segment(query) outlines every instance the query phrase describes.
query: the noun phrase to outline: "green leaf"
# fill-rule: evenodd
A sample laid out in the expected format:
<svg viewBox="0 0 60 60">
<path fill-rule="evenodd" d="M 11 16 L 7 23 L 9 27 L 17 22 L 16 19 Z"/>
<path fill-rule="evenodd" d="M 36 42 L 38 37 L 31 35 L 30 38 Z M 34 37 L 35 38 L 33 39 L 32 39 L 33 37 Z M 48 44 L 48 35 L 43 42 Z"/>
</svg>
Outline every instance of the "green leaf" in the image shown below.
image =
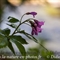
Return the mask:
<svg viewBox="0 0 60 60">
<path fill-rule="evenodd" d="M 14 24 L 6 24 L 9 26 L 13 28 L 16 28 L 18 26 Z"/>
<path fill-rule="evenodd" d="M 11 39 L 14 39 L 19 42 L 23 44 L 28 44 L 24 38 L 23 38 L 19 35 L 13 35 L 15 36 L 10 36 Z"/>
<path fill-rule="evenodd" d="M 26 36 L 30 39 L 36 41 L 34 42 L 38 43 L 37 39 L 33 36 L 28 33 L 26 33 L 23 29 L 22 31 L 18 31 L 18 33 L 24 34 Z"/>
<path fill-rule="evenodd" d="M 15 18 L 11 18 L 8 22 L 13 23 L 19 22 L 19 20 Z"/>
<path fill-rule="evenodd" d="M 22 55 L 22 56 L 26 56 L 26 52 L 24 46 L 19 42 L 13 39 L 12 41 L 14 42 Z"/>
<path fill-rule="evenodd" d="M 17 28 L 17 25 L 12 23 L 13 24 L 6 24 L 9 26 L 13 28 Z M 18 28 L 17 31 L 20 31 L 20 28 Z"/>
<path fill-rule="evenodd" d="M 1 30 L 1 33 L 7 36 L 10 34 L 10 29 L 8 28 L 3 29 L 5 30 Z"/>
<path fill-rule="evenodd" d="M 0 34 L 0 48 L 6 47 L 8 43 L 7 40 L 8 39 L 4 36 Z"/>
<path fill-rule="evenodd" d="M 15 54 L 15 52 L 11 42 L 9 40 L 8 42 L 8 46 L 11 51 Z"/>
<path fill-rule="evenodd" d="M 32 39 L 29 35 L 25 34 L 24 35 L 30 39 Z"/>
<path fill-rule="evenodd" d="M 8 19 L 12 18 L 14 17 L 9 16 Z"/>
</svg>

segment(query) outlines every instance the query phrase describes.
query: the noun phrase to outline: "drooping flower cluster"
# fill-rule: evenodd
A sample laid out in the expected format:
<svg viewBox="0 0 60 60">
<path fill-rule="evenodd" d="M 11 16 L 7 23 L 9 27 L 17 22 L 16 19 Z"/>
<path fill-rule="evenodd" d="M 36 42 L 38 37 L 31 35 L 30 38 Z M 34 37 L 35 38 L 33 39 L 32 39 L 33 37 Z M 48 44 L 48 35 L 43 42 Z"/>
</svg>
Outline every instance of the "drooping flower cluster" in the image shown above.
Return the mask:
<svg viewBox="0 0 60 60">
<path fill-rule="evenodd" d="M 41 26 L 45 24 L 44 23 L 42 20 L 41 22 L 37 20 L 34 20 L 34 22 L 30 21 L 32 29 L 31 35 L 32 34 L 33 35 L 35 35 L 33 34 L 38 35 L 39 32 L 40 34 L 42 30 Z"/>
<path fill-rule="evenodd" d="M 31 34 L 33 35 L 35 35 L 33 34 L 38 35 L 39 32 L 40 34 L 42 30 L 41 26 L 45 24 L 44 23 L 43 21 L 39 21 L 35 19 L 34 19 L 34 23 L 33 21 L 29 21 L 31 25 L 32 29 L 32 30 Z M 25 14 L 29 15 L 29 14 L 33 15 L 34 18 L 35 16 L 36 15 L 38 14 L 35 12 L 29 12 Z"/>
</svg>

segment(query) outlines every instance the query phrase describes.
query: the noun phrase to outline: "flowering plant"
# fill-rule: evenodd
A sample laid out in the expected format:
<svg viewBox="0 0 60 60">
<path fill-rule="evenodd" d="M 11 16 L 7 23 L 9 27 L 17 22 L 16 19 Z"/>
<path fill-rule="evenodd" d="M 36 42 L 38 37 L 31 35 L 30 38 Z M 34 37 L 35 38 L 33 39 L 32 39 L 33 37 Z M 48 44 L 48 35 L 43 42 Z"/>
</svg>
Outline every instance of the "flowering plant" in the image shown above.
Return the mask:
<svg viewBox="0 0 60 60">
<path fill-rule="evenodd" d="M 20 20 L 17 19 L 13 17 L 8 17 L 9 21 L 8 20 L 9 24 L 8 22 L 7 25 L 15 29 L 13 33 L 11 34 L 10 35 L 11 30 L 8 28 L 6 28 L 2 30 L 0 28 L 0 48 L 2 48 L 8 46 L 11 51 L 15 54 L 15 52 L 11 42 L 15 43 L 20 52 L 23 56 L 26 56 L 26 52 L 24 47 L 23 44 L 28 44 L 28 42 L 26 42 L 26 41 L 22 36 L 18 35 L 16 35 L 17 33 L 22 34 L 23 34 L 28 38 L 35 41 L 37 43 L 47 50 L 44 46 L 39 43 L 38 40 L 32 35 L 39 35 L 37 34 L 42 32 L 42 30 L 41 26 L 45 24 L 44 23 L 43 21 L 39 21 L 35 19 L 35 16 L 38 14 L 35 12 L 28 12 L 26 13 L 22 16 Z M 24 31 L 26 30 L 22 30 L 19 28 L 22 24 L 26 24 L 29 25 L 32 29 L 31 34 L 30 34 L 26 32 Z M 32 15 L 33 17 L 34 18 L 30 18 L 22 22 L 22 18 L 26 15 Z M 14 23 L 17 23 L 18 22 L 19 23 L 18 26 Z M 27 24 L 28 22 L 30 24 Z M 26 22 L 27 22 L 27 23 L 26 23 Z"/>
</svg>

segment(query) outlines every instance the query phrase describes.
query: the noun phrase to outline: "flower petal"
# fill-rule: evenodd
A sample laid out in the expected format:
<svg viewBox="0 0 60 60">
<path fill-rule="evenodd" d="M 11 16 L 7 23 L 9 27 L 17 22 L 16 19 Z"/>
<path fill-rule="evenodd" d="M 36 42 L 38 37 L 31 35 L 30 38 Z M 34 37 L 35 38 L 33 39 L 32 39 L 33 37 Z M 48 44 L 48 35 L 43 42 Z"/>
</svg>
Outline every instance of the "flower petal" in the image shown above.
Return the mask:
<svg viewBox="0 0 60 60">
<path fill-rule="evenodd" d="M 36 14 L 37 16 L 37 13 L 35 12 L 28 12 L 25 14 L 30 15 L 30 14 L 33 15 L 34 18 Z"/>
<path fill-rule="evenodd" d="M 37 16 L 37 13 L 36 12 L 31 12 L 31 13 L 33 16 L 34 18 L 36 14 Z"/>
<path fill-rule="evenodd" d="M 44 23 L 42 20 L 40 23 L 39 21 L 39 25 L 42 25 L 40 26 L 44 25 Z"/>
<path fill-rule="evenodd" d="M 35 24 L 36 23 L 38 27 L 40 27 L 45 24 L 44 23 L 42 20 L 41 22 L 37 20 L 34 20 Z"/>
</svg>

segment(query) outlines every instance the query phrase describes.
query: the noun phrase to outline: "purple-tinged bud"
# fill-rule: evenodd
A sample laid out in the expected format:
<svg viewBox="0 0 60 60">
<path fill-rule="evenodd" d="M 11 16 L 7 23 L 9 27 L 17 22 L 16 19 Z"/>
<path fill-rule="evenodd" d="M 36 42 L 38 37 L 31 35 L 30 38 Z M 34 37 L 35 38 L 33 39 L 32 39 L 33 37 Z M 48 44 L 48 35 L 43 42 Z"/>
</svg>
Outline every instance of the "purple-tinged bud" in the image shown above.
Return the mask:
<svg viewBox="0 0 60 60">
<path fill-rule="evenodd" d="M 26 15 L 33 15 L 34 18 L 36 14 L 37 16 L 37 13 L 35 12 L 27 12 Z"/>
</svg>

